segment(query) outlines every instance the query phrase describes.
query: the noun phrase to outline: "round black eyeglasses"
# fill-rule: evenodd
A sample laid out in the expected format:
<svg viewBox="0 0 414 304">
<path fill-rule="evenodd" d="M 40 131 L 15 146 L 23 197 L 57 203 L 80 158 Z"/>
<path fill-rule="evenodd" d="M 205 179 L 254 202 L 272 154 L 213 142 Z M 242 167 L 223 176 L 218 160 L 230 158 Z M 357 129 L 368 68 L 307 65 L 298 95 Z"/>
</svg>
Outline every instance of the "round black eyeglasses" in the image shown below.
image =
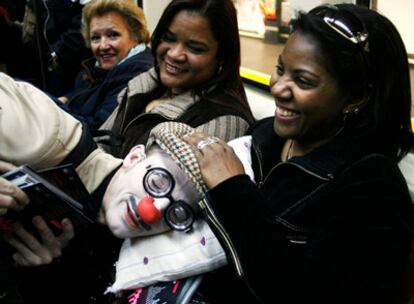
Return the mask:
<svg viewBox="0 0 414 304">
<path fill-rule="evenodd" d="M 155 198 L 169 198 L 170 204 L 165 211 L 164 216 L 167 223 L 172 229 L 180 231 L 186 231 L 190 230 L 195 218 L 194 212 L 190 205 L 182 200 L 174 200 L 171 194 L 175 185 L 174 179 L 170 172 L 163 168 L 157 167 L 148 169 L 144 177 L 143 185 L 146 192 L 151 196 Z"/>
</svg>

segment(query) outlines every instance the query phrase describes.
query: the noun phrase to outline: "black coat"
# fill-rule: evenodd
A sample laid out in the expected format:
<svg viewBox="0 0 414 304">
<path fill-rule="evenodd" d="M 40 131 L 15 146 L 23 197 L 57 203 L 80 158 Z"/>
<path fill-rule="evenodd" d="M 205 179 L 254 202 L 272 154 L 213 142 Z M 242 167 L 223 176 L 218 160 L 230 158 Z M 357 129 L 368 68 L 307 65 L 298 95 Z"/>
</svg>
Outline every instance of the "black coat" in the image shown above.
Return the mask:
<svg viewBox="0 0 414 304">
<path fill-rule="evenodd" d="M 236 270 L 243 279 L 237 283 L 228 284 L 222 273 L 209 282 L 227 286 L 225 294 L 231 296 L 233 303 L 377 303 L 396 303 L 395 295 L 400 293 L 407 267 L 411 236 L 407 226 L 412 225 L 412 205 L 405 180 L 399 170 L 396 162 L 383 155 L 384 151 L 376 147 L 375 138 L 368 132 L 356 132 L 344 130 L 330 142 L 302 157 L 294 157 L 285 162 L 281 162 L 280 156 L 284 141 L 273 132 L 273 117 L 260 122 L 252 129 L 253 143 L 253 164 L 257 185 L 251 182 L 246 175 L 236 176 L 220 184 L 208 192 L 208 201 L 219 223 L 215 225 L 210 214 L 210 222 L 225 248 L 232 266 L 233 278 Z M 216 228 L 221 224 L 232 243 L 226 243 L 226 236 Z M 217 299 L 212 303 L 227 303 L 222 299 Z M 229 248 L 235 249 L 234 259 Z M 212 285 L 206 291 L 217 290 Z M 230 289 L 235 285 L 237 290 Z"/>
<path fill-rule="evenodd" d="M 97 130 L 113 111 L 118 104 L 117 97 L 121 90 L 125 88 L 130 80 L 136 76 L 150 69 L 154 65 L 154 60 L 151 52 L 149 48 L 131 57 L 121 64 L 108 71 L 95 67 L 95 58 L 84 63 L 84 69 L 79 73 L 75 82 L 75 86 L 74 90 L 66 95 L 70 102 L 67 107 L 69 112 L 74 115 L 80 120 L 86 123 L 91 131 Z"/>
<path fill-rule="evenodd" d="M 47 1 L 38 1 L 38 18 L 37 22 L 42 35 L 41 37 L 44 44 L 44 51 L 48 53 L 55 52 L 58 57 L 58 62 L 66 69 L 73 69 L 76 71 L 79 69 L 81 61 L 89 56 L 90 52 L 86 46 L 80 31 L 81 27 L 81 16 L 83 7 L 78 0 L 74 1 L 70 0 L 49 0 Z M 34 7 L 34 0 L 28 0 L 29 6 Z"/>
</svg>

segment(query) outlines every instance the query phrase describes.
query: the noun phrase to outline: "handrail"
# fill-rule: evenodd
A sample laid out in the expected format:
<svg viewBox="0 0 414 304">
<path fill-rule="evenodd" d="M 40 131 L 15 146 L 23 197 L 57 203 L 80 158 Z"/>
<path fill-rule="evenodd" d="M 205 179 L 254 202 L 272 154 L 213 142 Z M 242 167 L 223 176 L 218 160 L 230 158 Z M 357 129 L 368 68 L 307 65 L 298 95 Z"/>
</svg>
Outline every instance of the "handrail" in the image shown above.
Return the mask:
<svg viewBox="0 0 414 304">
<path fill-rule="evenodd" d="M 270 76 L 269 74 L 259 72 L 255 70 L 243 67 L 241 67 L 240 70 L 240 75 L 241 77 L 268 87 L 269 86 Z"/>
</svg>

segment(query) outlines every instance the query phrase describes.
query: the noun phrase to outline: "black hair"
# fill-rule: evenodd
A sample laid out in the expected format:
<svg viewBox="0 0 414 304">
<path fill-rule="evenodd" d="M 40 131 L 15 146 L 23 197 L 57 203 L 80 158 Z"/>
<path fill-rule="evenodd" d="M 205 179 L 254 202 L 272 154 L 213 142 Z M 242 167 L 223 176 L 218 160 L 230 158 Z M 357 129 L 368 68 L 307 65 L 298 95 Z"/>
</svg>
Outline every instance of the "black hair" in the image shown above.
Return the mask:
<svg viewBox="0 0 414 304">
<path fill-rule="evenodd" d="M 368 44 L 365 50 L 363 45 L 352 43 L 327 26 L 321 17 L 311 13 L 299 13 L 298 17 L 291 22 L 292 32 L 297 31 L 311 35 L 318 42 L 322 55 L 327 62 L 327 70 L 338 82 L 340 89 L 352 99 L 359 99 L 368 98 L 368 102 L 354 120 L 358 122 L 360 127 L 368 126 L 373 129 L 378 139 L 379 145 L 384 147 L 391 146 L 393 155 L 399 160 L 409 151 L 413 143 L 413 137 L 411 125 L 411 95 L 409 67 L 406 48 L 398 31 L 391 21 L 377 12 L 368 8 L 351 4 L 337 4 L 337 8 L 351 13 L 363 23 L 368 33 Z"/>
</svg>

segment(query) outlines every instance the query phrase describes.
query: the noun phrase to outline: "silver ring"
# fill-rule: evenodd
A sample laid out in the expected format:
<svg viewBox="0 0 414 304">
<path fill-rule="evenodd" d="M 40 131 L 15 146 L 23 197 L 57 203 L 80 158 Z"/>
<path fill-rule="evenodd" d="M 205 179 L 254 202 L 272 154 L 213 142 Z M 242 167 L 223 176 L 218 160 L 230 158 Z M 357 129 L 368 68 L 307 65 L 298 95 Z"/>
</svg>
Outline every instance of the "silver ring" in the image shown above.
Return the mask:
<svg viewBox="0 0 414 304">
<path fill-rule="evenodd" d="M 206 146 L 217 142 L 220 140 L 216 137 L 209 137 L 205 140 L 202 140 L 197 143 L 197 149 L 201 150 L 202 149 Z"/>
</svg>

